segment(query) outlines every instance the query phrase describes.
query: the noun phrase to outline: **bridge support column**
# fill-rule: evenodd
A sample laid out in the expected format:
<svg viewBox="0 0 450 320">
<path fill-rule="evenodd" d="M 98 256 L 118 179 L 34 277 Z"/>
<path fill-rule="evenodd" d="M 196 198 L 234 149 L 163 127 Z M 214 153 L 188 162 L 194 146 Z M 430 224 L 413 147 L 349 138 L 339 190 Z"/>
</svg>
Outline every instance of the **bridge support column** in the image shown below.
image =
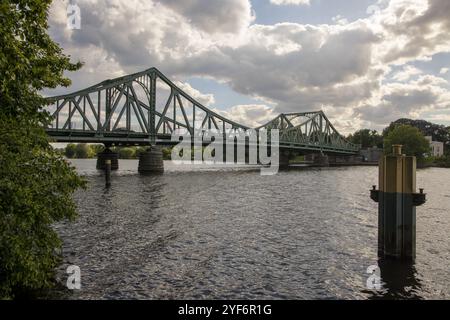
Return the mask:
<svg viewBox="0 0 450 320">
<path fill-rule="evenodd" d="M 291 156 L 289 151 L 284 151 L 280 150 L 279 155 L 279 168 L 281 169 L 285 169 L 289 167 L 289 161 Z"/>
<path fill-rule="evenodd" d="M 157 146 L 151 146 L 147 151 L 140 153 L 139 159 L 138 172 L 142 174 L 154 174 L 163 173 L 164 169 L 163 156 L 161 147 Z"/>
<path fill-rule="evenodd" d="M 318 154 L 314 154 L 313 163 L 317 166 L 321 166 L 325 167 L 329 166 L 329 159 L 327 155 L 320 153 Z"/>
<path fill-rule="evenodd" d="M 106 168 L 106 160 L 110 160 L 111 162 L 111 170 L 117 170 L 119 166 L 118 165 L 118 153 L 110 150 L 109 147 L 106 147 L 105 150 L 97 154 L 97 161 L 96 168 L 101 170 L 105 170 Z"/>
</svg>

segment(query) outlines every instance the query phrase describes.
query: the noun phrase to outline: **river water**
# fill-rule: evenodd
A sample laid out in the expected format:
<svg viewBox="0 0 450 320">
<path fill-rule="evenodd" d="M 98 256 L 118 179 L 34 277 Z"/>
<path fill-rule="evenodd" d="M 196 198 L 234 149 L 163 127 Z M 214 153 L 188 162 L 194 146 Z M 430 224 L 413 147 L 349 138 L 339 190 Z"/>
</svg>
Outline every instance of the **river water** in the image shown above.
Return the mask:
<svg viewBox="0 0 450 320">
<path fill-rule="evenodd" d="M 274 176 L 261 176 L 258 170 L 246 168 L 237 169 L 181 166 L 165 162 L 166 173 L 159 176 L 142 176 L 137 173 L 137 160 L 120 160 L 120 169 L 112 174 L 112 187 L 106 190 L 102 173 L 95 169 L 95 160 L 72 160 L 77 169 L 88 181 L 88 189 L 76 192 L 75 199 L 79 209 L 77 222 L 57 224 L 56 228 L 63 240 L 63 262 L 57 273 L 61 284 L 65 284 L 67 265 L 78 265 L 81 270 L 81 290 L 63 294 L 62 298 L 77 299 L 351 299 L 400 298 L 450 299 L 450 169 L 426 168 L 417 172 L 417 186 L 425 188 L 427 203 L 417 209 L 417 258 L 414 265 L 381 265 L 382 288 L 378 291 L 367 289 L 367 267 L 377 264 L 377 205 L 369 198 L 369 190 L 377 181 L 377 167 L 303 168 L 280 172 Z"/>
</svg>

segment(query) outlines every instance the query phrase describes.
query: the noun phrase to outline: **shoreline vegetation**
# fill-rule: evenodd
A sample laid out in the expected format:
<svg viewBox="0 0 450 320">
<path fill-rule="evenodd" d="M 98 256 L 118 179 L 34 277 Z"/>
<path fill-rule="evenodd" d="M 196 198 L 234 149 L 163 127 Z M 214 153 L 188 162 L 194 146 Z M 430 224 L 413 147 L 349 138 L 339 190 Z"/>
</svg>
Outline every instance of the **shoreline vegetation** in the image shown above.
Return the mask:
<svg viewBox="0 0 450 320">
<path fill-rule="evenodd" d="M 69 159 L 95 159 L 98 153 L 104 150 L 103 145 L 94 144 L 88 145 L 90 144 L 79 143 L 81 144 L 69 144 L 64 148 L 56 148 L 57 152 Z M 442 157 L 435 157 L 431 156 L 425 157 L 420 161 L 419 160 L 417 166 L 419 169 L 433 167 L 450 168 L 450 156 L 445 155 Z M 129 146 L 127 147 L 110 147 L 111 150 L 119 154 L 119 159 L 126 160 L 139 159 L 139 154 L 147 149 L 147 147 L 137 146 Z M 162 148 L 163 156 L 163 160 L 171 160 L 171 147 Z M 293 164 L 304 161 L 304 156 L 296 156 L 291 161 Z M 376 163 L 372 163 L 372 165 L 376 165 Z"/>
</svg>

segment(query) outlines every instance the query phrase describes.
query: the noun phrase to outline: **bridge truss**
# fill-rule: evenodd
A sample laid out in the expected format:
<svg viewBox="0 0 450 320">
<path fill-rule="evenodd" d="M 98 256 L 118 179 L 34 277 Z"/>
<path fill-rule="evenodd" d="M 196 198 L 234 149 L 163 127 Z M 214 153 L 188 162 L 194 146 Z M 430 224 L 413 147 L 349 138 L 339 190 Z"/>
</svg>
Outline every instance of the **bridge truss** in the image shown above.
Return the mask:
<svg viewBox="0 0 450 320">
<path fill-rule="evenodd" d="M 280 143 L 287 148 L 309 150 L 319 150 L 323 152 L 336 153 L 355 153 L 360 150 L 359 146 L 349 142 L 337 131 L 322 111 L 317 111 L 313 112 L 291 113 L 284 113 L 279 115 L 275 118 L 267 123 L 257 128 L 258 130 L 265 129 L 265 130 L 278 129 L 280 133 Z"/>
<path fill-rule="evenodd" d="M 250 128 L 235 122 L 209 109 L 197 101 L 155 68 L 151 68 L 142 72 L 104 81 L 88 88 L 69 94 L 48 98 L 49 105 L 45 108 L 53 117 L 53 121 L 46 131 L 57 142 L 85 142 L 121 145 L 126 144 L 134 145 L 169 144 L 172 132 L 176 129 L 184 129 L 192 135 L 196 132 L 209 129 L 225 132 L 232 130 L 248 131 Z M 323 113 L 324 112 L 313 112 L 282 114 L 256 130 L 280 129 L 280 148 L 348 154 L 355 154 L 359 148 L 345 140 L 335 129 Z"/>
</svg>

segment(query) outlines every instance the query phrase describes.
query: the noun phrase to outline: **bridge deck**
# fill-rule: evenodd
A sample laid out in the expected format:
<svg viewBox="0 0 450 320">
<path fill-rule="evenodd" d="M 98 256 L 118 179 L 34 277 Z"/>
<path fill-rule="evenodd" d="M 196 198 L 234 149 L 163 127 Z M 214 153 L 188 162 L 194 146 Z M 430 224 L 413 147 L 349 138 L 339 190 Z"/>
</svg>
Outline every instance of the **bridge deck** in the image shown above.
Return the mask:
<svg viewBox="0 0 450 320">
<path fill-rule="evenodd" d="M 46 129 L 47 132 L 54 142 L 67 143 L 94 143 L 109 144 L 119 146 L 142 146 L 154 144 L 164 146 L 172 146 L 177 144 L 177 141 L 171 141 L 171 135 L 167 134 L 160 134 L 153 138 L 147 134 L 128 132 L 116 132 L 102 133 L 79 130 L 60 130 Z M 318 152 L 353 155 L 357 153 L 357 150 L 349 150 L 345 148 L 341 148 L 330 145 L 330 146 L 318 144 L 305 144 L 280 141 L 279 146 L 282 149 L 287 149 L 308 152 Z M 204 145 L 211 143 L 211 141 L 207 140 L 203 141 Z"/>
</svg>

